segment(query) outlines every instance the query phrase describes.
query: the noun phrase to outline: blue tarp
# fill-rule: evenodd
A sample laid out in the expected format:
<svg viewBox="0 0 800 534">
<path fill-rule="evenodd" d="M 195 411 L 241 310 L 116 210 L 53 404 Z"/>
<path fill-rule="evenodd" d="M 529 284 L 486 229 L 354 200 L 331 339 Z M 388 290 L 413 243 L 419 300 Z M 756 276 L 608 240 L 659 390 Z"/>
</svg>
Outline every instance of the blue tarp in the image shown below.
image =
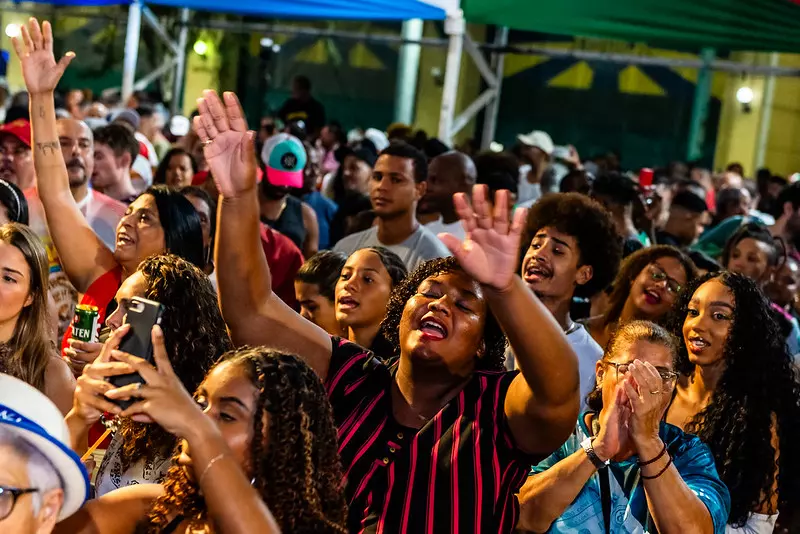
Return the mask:
<svg viewBox="0 0 800 534">
<path fill-rule="evenodd" d="M 444 20 L 446 11 L 434 4 L 443 4 L 442 0 L 249 0 L 145 0 L 144 3 L 203 11 L 211 11 L 235 14 L 287 19 L 344 20 L 406 20 L 416 18 L 431 20 Z M 32 0 L 36 3 L 64 6 L 101 6 L 129 4 L 131 0 Z"/>
</svg>

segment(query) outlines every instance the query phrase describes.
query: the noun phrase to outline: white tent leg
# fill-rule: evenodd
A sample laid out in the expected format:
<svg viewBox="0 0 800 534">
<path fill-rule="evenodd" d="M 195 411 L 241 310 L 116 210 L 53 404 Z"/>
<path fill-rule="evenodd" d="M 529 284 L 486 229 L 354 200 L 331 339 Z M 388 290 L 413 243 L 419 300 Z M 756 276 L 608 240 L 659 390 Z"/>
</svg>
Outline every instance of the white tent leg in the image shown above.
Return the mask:
<svg viewBox="0 0 800 534">
<path fill-rule="evenodd" d="M 180 14 L 181 27 L 179 31 L 175 69 L 172 92 L 171 107 L 170 105 L 172 115 L 178 114 L 181 110 L 183 98 L 183 87 L 186 64 L 186 51 L 188 36 L 189 8 L 182 8 Z"/>
<path fill-rule="evenodd" d="M 453 142 L 452 135 L 452 129 L 454 118 L 457 93 L 460 74 L 460 68 L 463 45 L 463 38 L 465 30 L 465 24 L 462 11 L 458 10 L 449 14 L 445 23 L 445 30 L 449 37 L 449 41 L 440 115 L 439 128 L 439 139 L 448 146 L 452 146 Z"/>
<path fill-rule="evenodd" d="M 496 52 L 492 63 L 496 80 L 495 97 L 488 103 L 484 116 L 484 120 L 481 144 L 482 149 L 488 149 L 495 137 L 502 85 L 504 76 L 504 64 L 505 52 Z M 508 45 L 508 37 L 509 31 L 508 27 L 498 27 L 495 39 L 495 44 L 502 47 Z"/>
<path fill-rule="evenodd" d="M 414 120 L 414 110 L 417 88 L 421 49 L 421 45 L 406 43 L 401 46 L 397 72 L 397 81 L 395 97 L 395 121 L 407 124 L 412 124 Z M 405 41 L 417 41 L 422 37 L 424 22 L 420 19 L 413 19 L 404 22 L 402 26 L 402 36 Z"/>
<path fill-rule="evenodd" d="M 122 90 L 122 103 L 125 104 L 133 92 L 138 56 L 142 11 L 142 3 L 138 0 L 134 0 L 129 7 L 128 19 L 126 35 L 123 67 Z"/>
</svg>

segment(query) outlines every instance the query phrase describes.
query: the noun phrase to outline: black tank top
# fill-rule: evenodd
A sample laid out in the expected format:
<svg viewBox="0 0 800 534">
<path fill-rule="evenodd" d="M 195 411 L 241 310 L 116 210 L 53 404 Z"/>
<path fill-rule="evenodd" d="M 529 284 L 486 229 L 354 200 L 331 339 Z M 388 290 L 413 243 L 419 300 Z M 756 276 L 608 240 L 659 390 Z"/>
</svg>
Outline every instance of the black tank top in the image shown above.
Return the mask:
<svg viewBox="0 0 800 534">
<path fill-rule="evenodd" d="M 297 246 L 302 251 L 307 232 L 304 223 L 302 211 L 302 202 L 298 199 L 291 195 L 285 196 L 286 204 L 278 219 L 274 221 L 261 216 L 262 222 L 290 238 Z"/>
</svg>

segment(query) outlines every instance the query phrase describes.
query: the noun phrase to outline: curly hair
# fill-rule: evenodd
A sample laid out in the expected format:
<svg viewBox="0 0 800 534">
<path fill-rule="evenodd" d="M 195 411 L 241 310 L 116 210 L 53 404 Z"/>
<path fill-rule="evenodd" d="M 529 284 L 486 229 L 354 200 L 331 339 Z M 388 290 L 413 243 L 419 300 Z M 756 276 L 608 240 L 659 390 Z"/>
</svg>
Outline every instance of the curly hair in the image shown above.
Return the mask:
<svg viewBox="0 0 800 534">
<path fill-rule="evenodd" d="M 163 305 L 162 323 L 167 353 L 174 370 L 188 391 L 194 391 L 218 357 L 233 347 L 218 306 L 216 294 L 207 276 L 194 265 L 174 255 L 159 255 L 146 260 L 138 267 L 146 282 L 145 298 L 158 302 Z M 141 458 L 167 457 L 176 444 L 175 437 L 157 425 L 140 423 L 128 419 L 123 421 L 119 430 L 123 445 L 120 454 L 123 472 Z"/>
<path fill-rule="evenodd" d="M 337 430 L 333 418 L 333 412 L 324 388 L 318 376 L 298 357 L 257 348 L 245 347 L 222 356 L 217 364 L 243 366 L 249 378 L 258 391 L 253 422 L 253 439 L 249 446 L 249 464 L 245 467 L 254 479 L 253 486 L 261 496 L 283 532 L 303 533 L 345 533 L 347 509 L 342 486 L 343 474 L 338 452 Z M 167 525 L 170 515 L 176 512 L 187 518 L 205 516 L 206 507 L 195 483 L 190 481 L 182 467 L 173 462 L 164 484 L 164 494 L 154 504 L 146 520 L 140 523 L 137 533 L 158 533 Z M 265 428 L 263 421 L 265 412 L 270 414 Z"/>
<path fill-rule="evenodd" d="M 674 247 L 665 245 L 658 245 L 638 250 L 626 258 L 622 263 L 619 271 L 610 289 L 607 311 L 603 319 L 603 325 L 607 326 L 618 321 L 630 292 L 633 282 L 647 265 L 663 257 L 673 258 L 680 262 L 686 275 L 687 283 L 693 280 L 697 275 L 696 267 L 686 254 Z"/>
<path fill-rule="evenodd" d="M 732 292 L 735 305 L 733 319 L 723 353 L 726 366 L 708 405 L 685 427 L 687 432 L 697 434 L 712 450 L 720 477 L 730 491 L 731 499 L 730 524 L 741 527 L 745 522 L 749 513 L 770 501 L 774 493 L 775 452 L 771 444 L 772 420 L 776 418 L 780 450 L 777 489 L 780 509 L 789 510 L 788 503 L 795 505 L 800 497 L 800 464 L 794 452 L 800 444 L 800 388 L 785 342 L 773 317 L 770 304 L 754 282 L 743 275 L 725 272 L 708 274 L 692 282 L 680 295 L 668 319 L 668 328 L 678 339 L 679 371 L 689 375 L 694 367 L 689 360 L 683 333 L 683 327 L 690 300 L 701 285 L 712 279 L 718 280 Z"/>
<path fill-rule="evenodd" d="M 576 294 L 585 297 L 591 297 L 609 285 L 616 275 L 622 255 L 622 245 L 609 212 L 600 204 L 579 193 L 555 193 L 545 195 L 533 205 L 528 215 L 525 233 L 522 243 L 522 258 L 538 231 L 545 227 L 552 227 L 558 231 L 575 238 L 580 253 L 579 266 L 587 265 L 592 267 L 593 275 L 590 281 L 576 289 Z"/>
<path fill-rule="evenodd" d="M 427 279 L 438 275 L 459 272 L 464 272 L 457 260 L 453 257 L 435 259 L 424 262 L 393 289 L 387 308 L 386 316 L 382 322 L 380 332 L 395 349 L 395 355 L 399 355 L 400 340 L 399 335 L 399 327 L 405 305 L 416 293 L 421 283 Z M 507 340 L 494 315 L 487 309 L 483 336 L 484 348 L 484 355 L 478 359 L 476 368 L 495 371 L 505 371 L 504 365 Z"/>
</svg>

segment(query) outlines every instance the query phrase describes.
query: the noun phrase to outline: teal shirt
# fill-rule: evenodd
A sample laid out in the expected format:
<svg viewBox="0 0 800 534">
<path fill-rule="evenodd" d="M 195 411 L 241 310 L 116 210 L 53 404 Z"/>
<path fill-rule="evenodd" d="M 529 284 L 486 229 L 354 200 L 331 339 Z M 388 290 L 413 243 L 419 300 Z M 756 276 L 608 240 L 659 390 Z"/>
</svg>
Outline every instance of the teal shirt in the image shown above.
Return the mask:
<svg viewBox="0 0 800 534">
<path fill-rule="evenodd" d="M 695 436 L 685 433 L 675 426 L 662 422 L 659 434 L 673 460 L 675 466 L 685 483 L 698 497 L 709 510 L 713 522 L 715 534 L 724 534 L 730 508 L 730 496 L 727 488 L 719 478 L 710 449 Z M 634 456 L 622 462 L 612 462 L 607 468 L 610 472 L 609 484 L 612 504 L 609 529 L 610 534 L 657 532 L 648 510 L 645 492 L 637 463 L 638 457 Z M 549 533 L 605 534 L 600 485 L 601 472 L 595 472 L 573 502 L 551 525 Z M 575 431 L 561 448 L 533 468 L 531 475 L 541 473 L 582 448 L 580 444 L 589 434 L 585 424 L 585 417 L 581 417 Z"/>
</svg>

